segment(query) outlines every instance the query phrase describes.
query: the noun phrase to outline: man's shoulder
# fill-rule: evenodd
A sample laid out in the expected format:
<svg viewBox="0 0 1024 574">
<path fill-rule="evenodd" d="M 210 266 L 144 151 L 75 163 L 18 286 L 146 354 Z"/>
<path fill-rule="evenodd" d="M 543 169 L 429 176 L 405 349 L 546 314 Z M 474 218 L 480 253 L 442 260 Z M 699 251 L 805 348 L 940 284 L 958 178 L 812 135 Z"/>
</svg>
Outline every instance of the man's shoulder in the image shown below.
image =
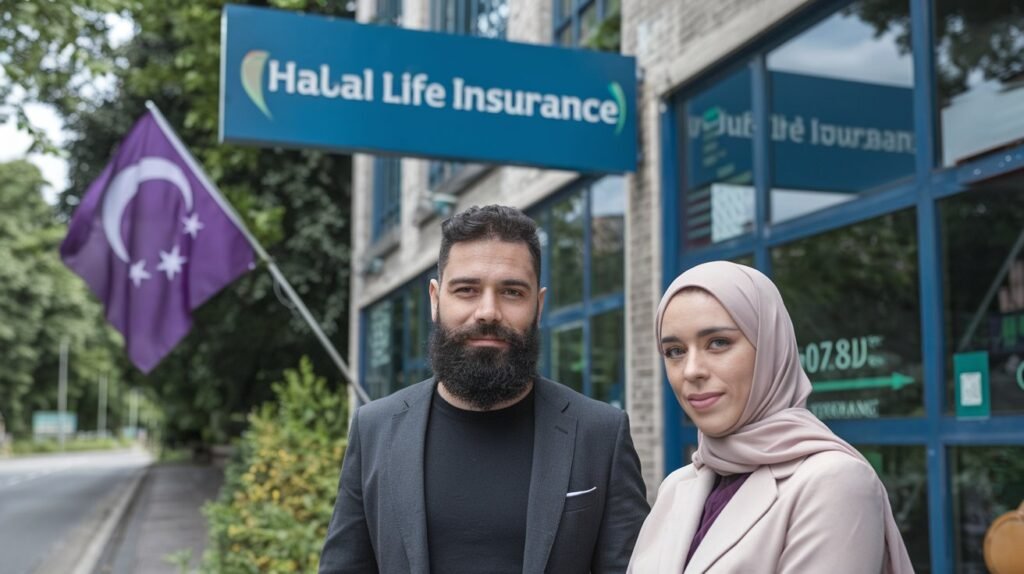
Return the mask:
<svg viewBox="0 0 1024 574">
<path fill-rule="evenodd" d="M 433 392 L 434 380 L 430 378 L 360 406 L 356 413 L 360 422 L 378 420 L 382 418 L 389 418 L 395 414 L 407 409 L 414 403 L 421 400 L 428 400 Z"/>
<path fill-rule="evenodd" d="M 547 400 L 552 401 L 565 409 L 564 411 L 582 421 L 593 421 L 606 424 L 612 421 L 618 421 L 626 416 L 624 411 L 617 407 L 584 395 L 571 388 L 551 380 L 543 378 L 538 378 L 537 387 L 543 397 Z"/>
</svg>

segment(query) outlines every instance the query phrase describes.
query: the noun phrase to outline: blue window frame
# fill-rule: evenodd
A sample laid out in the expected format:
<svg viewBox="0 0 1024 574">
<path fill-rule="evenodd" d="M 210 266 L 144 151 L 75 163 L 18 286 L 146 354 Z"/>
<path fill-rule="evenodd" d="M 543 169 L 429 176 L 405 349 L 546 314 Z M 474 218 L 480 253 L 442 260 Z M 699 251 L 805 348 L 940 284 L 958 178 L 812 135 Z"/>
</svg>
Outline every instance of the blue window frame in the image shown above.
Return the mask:
<svg viewBox="0 0 1024 574">
<path fill-rule="evenodd" d="M 553 35 L 553 43 L 565 46 L 578 46 L 588 41 L 591 36 L 595 34 L 602 22 L 609 18 L 617 16 L 620 12 L 621 0 L 554 0 Z"/>
<path fill-rule="evenodd" d="M 1013 274 L 1014 265 L 1024 268 L 1020 223 L 1004 223 L 1001 218 L 1024 201 L 1024 147 L 1018 119 L 1009 134 L 983 133 L 961 138 L 953 126 L 964 124 L 956 109 L 972 91 L 982 100 L 991 93 L 973 84 L 981 78 L 1004 78 L 996 72 L 954 74 L 942 68 L 965 60 L 947 57 L 951 45 L 942 33 L 978 23 L 963 16 L 968 0 L 902 1 L 875 3 L 870 21 L 880 36 L 896 38 L 905 61 L 870 59 L 874 74 L 883 68 L 896 74 L 884 82 L 840 76 L 847 94 L 879 85 L 892 96 L 884 110 L 892 137 L 890 151 L 904 156 L 884 169 L 861 171 L 863 176 L 891 175 L 880 180 L 833 187 L 827 169 L 837 161 L 804 162 L 799 171 L 786 171 L 783 146 L 793 142 L 791 111 L 779 108 L 780 53 L 796 39 L 808 41 L 841 35 L 823 33 L 822 23 L 867 14 L 860 10 L 869 3 L 821 1 L 787 23 L 788 31 L 758 41 L 666 99 L 661 121 L 663 157 L 678 159 L 663 164 L 663 288 L 683 270 L 710 259 L 744 259 L 778 281 L 791 269 L 777 269 L 780 253 L 826 238 L 848 240 L 864 229 L 885 230 L 884 221 L 911 221 L 900 228 L 905 282 L 892 281 L 891 288 L 906 291 L 917 305 L 907 328 L 915 329 L 920 397 L 893 407 L 897 414 L 826 421 L 835 432 L 865 452 L 885 480 L 908 481 L 911 466 L 918 465 L 926 494 L 915 516 L 927 526 L 905 536 L 917 569 L 940 572 L 978 571 L 977 532 L 987 524 L 958 524 L 971 500 L 984 500 L 985 512 L 993 513 L 1009 504 L 999 500 L 1022 494 L 1019 487 L 1003 485 L 985 496 L 971 491 L 973 481 L 999 479 L 971 472 L 971 461 L 1018 461 L 1024 452 L 1024 412 L 1012 386 L 1012 352 L 1020 354 L 1022 337 L 1009 337 L 1007 326 L 1024 318 L 1024 305 L 1015 305 L 1011 293 L 1024 288 Z M 956 417 L 952 354 L 990 344 L 990 360 L 1000 363 L 991 376 L 1004 378 L 1003 398 L 986 419 L 970 420 Z M 682 466 L 697 439 L 697 429 L 686 421 L 666 380 L 663 386 L 666 473 Z M 772 217 L 779 200 L 775 193 L 809 188 L 780 184 L 780 177 L 821 176 L 809 189 L 845 193 L 841 201 L 821 201 L 791 217 Z M 715 219 L 714 208 L 689 195 L 699 184 L 719 184 L 719 235 L 693 242 L 694 228 Z M 848 147 L 865 149 L 868 135 L 846 130 Z M 744 81 L 732 97 L 721 92 L 722 83 L 741 76 Z M 882 230 L 859 234 L 875 244 L 889 240 Z M 829 65 L 828 52 L 819 45 L 811 62 Z M 978 317 L 991 322 L 992 337 L 977 331 Z M 1005 18 L 1019 28 L 1022 18 L 1007 5 Z M 975 281 L 967 270 L 988 272 L 987 281 Z M 846 284 L 845 289 L 863 289 L 867 277 Z M 999 97 L 1017 97 L 1024 92 L 1004 89 Z M 891 498 L 899 498 L 900 488 L 887 482 Z M 724 134 L 734 128 L 736 137 L 704 137 Z M 912 146 L 897 144 L 910 134 Z M 802 309 L 792 307 L 795 322 Z M 712 166 L 707 178 L 699 171 Z M 829 86 L 813 91 L 820 96 Z"/>
<path fill-rule="evenodd" d="M 401 158 L 387 158 L 377 157 L 374 162 L 374 176 L 372 218 L 372 240 L 377 241 L 399 226 L 401 218 Z"/>
<path fill-rule="evenodd" d="M 596 180 L 587 180 L 553 196 L 530 211 L 530 215 L 538 222 L 542 248 L 542 283 L 548 288 L 541 322 L 542 339 L 541 370 L 542 374 L 592 397 L 623 408 L 625 403 L 625 345 L 624 286 L 625 202 L 624 182 L 620 176 L 611 176 Z"/>
</svg>

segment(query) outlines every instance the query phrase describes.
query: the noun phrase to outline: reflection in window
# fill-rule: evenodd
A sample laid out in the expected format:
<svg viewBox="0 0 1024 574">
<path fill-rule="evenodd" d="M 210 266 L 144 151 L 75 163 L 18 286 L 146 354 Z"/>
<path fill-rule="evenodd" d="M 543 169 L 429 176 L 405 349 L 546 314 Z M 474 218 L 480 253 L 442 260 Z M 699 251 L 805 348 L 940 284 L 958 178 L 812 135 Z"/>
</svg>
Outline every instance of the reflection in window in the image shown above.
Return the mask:
<svg viewBox="0 0 1024 574">
<path fill-rule="evenodd" d="M 583 344 L 583 331 L 582 326 L 577 325 L 554 329 L 552 334 L 551 371 L 556 381 L 580 392 L 584 392 L 583 383 L 584 355 Z"/>
<path fill-rule="evenodd" d="M 432 9 L 433 26 L 434 31 L 496 39 L 504 39 L 507 33 L 508 11 L 508 0 L 432 0 Z"/>
<path fill-rule="evenodd" d="M 915 446 L 878 446 L 856 445 L 857 450 L 869 461 L 885 486 L 895 519 L 911 559 L 915 573 L 930 572 L 928 512 L 927 497 L 927 472 L 924 448 Z"/>
<path fill-rule="evenodd" d="M 944 276 L 947 352 L 947 413 L 955 410 L 953 354 L 980 351 L 988 352 L 991 411 L 995 413 L 1024 413 L 1024 225 L 1024 177 L 990 184 L 939 202 L 940 223 L 944 240 L 942 267 Z"/>
<path fill-rule="evenodd" d="M 402 6 L 402 0 L 377 0 L 377 6 L 375 18 L 375 23 L 397 26 L 401 26 Z"/>
<path fill-rule="evenodd" d="M 803 367 L 815 387 L 807 406 L 821 419 L 923 416 L 923 379 L 920 340 L 916 224 L 913 211 L 905 210 L 785 245 L 771 251 L 774 277 L 793 319 Z"/>
<path fill-rule="evenodd" d="M 1024 51 L 1024 3 L 1019 0 L 1005 0 L 998 2 L 980 2 L 976 0 L 935 0 L 935 56 L 942 139 L 942 159 L 945 166 L 958 164 L 978 155 L 1018 143 L 1024 138 L 1024 61 L 1021 56 Z"/>
<path fill-rule="evenodd" d="M 620 0 L 553 0 L 555 7 L 554 17 L 555 23 L 554 37 L 557 43 L 564 46 L 580 46 L 618 52 L 620 47 L 617 32 L 621 25 L 619 17 L 620 9 Z M 608 36 L 599 41 L 598 35 Z"/>
<path fill-rule="evenodd" d="M 401 162 L 399 158 L 375 158 L 374 169 L 374 183 L 372 233 L 372 239 L 375 241 L 399 226 L 401 217 Z"/>
<path fill-rule="evenodd" d="M 767 55 L 771 100 L 770 130 L 772 179 L 771 222 L 781 222 L 855 198 L 859 193 L 911 175 L 914 169 L 913 84 L 912 60 L 903 43 L 909 41 L 909 4 L 907 0 L 859 1 L 829 17 Z"/>
<path fill-rule="evenodd" d="M 1024 447 L 1018 446 L 998 447 L 958 447 L 949 449 L 950 467 L 952 471 L 952 485 L 956 558 L 955 563 L 957 573 L 984 574 L 988 572 L 984 561 L 983 550 L 985 533 L 994 520 L 1005 513 L 1018 508 L 1024 497 Z"/>
<path fill-rule="evenodd" d="M 430 161 L 428 165 L 428 187 L 433 190 L 459 173 L 464 168 L 466 164 L 461 162 L 441 161 Z"/>
<path fill-rule="evenodd" d="M 427 288 L 429 274 L 420 277 L 390 294 L 387 298 L 369 307 L 364 314 L 366 337 L 364 361 L 364 385 L 371 398 L 378 398 L 430 377 L 427 355 L 427 346 L 431 325 L 427 300 Z"/>
<path fill-rule="evenodd" d="M 624 310 L 620 308 L 594 317 L 591 324 L 592 356 L 591 381 L 592 389 L 591 396 L 620 408 L 624 407 L 624 361 L 625 357 Z"/>
<path fill-rule="evenodd" d="M 624 312 L 625 196 L 624 179 L 619 176 L 607 176 L 591 183 L 573 187 L 529 214 L 539 223 L 538 234 L 545 262 L 542 283 L 548 288 L 541 322 L 542 349 L 540 372 L 587 395 L 622 408 L 624 404 Z M 590 341 L 584 349 L 583 340 Z"/>
<path fill-rule="evenodd" d="M 681 116 L 686 137 L 682 139 L 684 170 L 683 219 L 685 223 L 685 244 L 688 248 L 701 247 L 750 233 L 753 229 L 755 196 L 752 184 L 752 146 L 753 120 L 751 112 L 751 83 L 749 70 L 744 68 L 683 102 Z"/>
<path fill-rule="evenodd" d="M 552 243 L 551 256 L 551 284 L 554 298 L 552 302 L 554 307 L 560 307 L 578 303 L 583 300 L 583 254 L 584 235 L 583 220 L 585 199 L 583 193 L 578 192 L 560 201 L 551 208 L 551 226 L 550 239 Z"/>
<path fill-rule="evenodd" d="M 591 290 L 591 296 L 595 297 L 623 291 L 624 286 L 625 198 L 623 177 L 618 176 L 609 176 L 598 181 L 591 188 Z"/>
</svg>

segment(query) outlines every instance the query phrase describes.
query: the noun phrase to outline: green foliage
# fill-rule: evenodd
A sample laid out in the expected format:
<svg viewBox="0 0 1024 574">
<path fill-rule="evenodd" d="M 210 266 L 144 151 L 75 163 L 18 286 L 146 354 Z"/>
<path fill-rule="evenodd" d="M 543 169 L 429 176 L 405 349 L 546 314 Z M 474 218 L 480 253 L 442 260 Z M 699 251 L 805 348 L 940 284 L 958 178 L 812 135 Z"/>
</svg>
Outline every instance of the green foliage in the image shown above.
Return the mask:
<svg viewBox="0 0 1024 574">
<path fill-rule="evenodd" d="M 0 164 L 0 318 L 0 365 L 0 412 L 8 431 L 18 437 L 30 432 L 31 413 L 35 410 L 56 410 L 60 340 L 66 337 L 69 343 L 68 400 L 69 411 L 77 413 L 85 429 L 96 418 L 98 376 L 120 371 L 120 344 L 118 335 L 105 324 L 100 307 L 83 282 L 72 274 L 59 259 L 58 246 L 67 231 L 41 197 L 43 179 L 37 168 L 24 160 Z M 108 419 L 112 426 L 121 420 L 122 406 L 112 401 Z M 118 396 L 122 387 L 117 377 L 111 377 L 110 396 Z"/>
<path fill-rule="evenodd" d="M 621 12 L 617 10 L 605 17 L 599 25 L 586 37 L 581 40 L 580 44 L 585 47 L 599 51 L 612 52 L 619 52 L 621 47 Z"/>
<path fill-rule="evenodd" d="M 324 379 L 315 375 L 311 362 L 304 357 L 296 370 L 285 370 L 283 382 L 273 384 L 275 402 L 265 404 L 250 416 L 250 426 L 241 440 L 238 459 L 229 464 L 226 481 L 218 501 L 205 507 L 210 533 L 208 549 L 203 561 L 203 571 L 211 573 L 291 572 L 315 572 L 330 518 L 337 487 L 337 478 L 346 444 L 345 435 L 347 418 L 345 394 L 329 390 Z"/>
<path fill-rule="evenodd" d="M 125 11 L 132 4 L 131 0 L 78 0 L 72 5 L 57 1 L 30 2 L 19 0 L 0 0 L 0 120 L 1 124 L 13 115 L 18 127 L 29 132 L 33 138 L 33 151 L 57 151 L 42 131 L 32 125 L 24 111 L 24 104 L 34 102 L 52 103 L 60 110 L 73 110 L 87 97 L 96 78 L 109 71 L 113 65 L 111 48 L 108 39 L 108 15 Z"/>
<path fill-rule="evenodd" d="M 70 439 L 65 442 L 63 452 L 79 452 L 120 449 L 129 447 L 133 444 L 130 440 L 107 438 L 85 438 L 81 439 Z M 15 440 L 11 446 L 11 453 L 16 455 L 53 453 L 62 451 L 59 443 L 56 439 L 38 440 Z"/>
</svg>

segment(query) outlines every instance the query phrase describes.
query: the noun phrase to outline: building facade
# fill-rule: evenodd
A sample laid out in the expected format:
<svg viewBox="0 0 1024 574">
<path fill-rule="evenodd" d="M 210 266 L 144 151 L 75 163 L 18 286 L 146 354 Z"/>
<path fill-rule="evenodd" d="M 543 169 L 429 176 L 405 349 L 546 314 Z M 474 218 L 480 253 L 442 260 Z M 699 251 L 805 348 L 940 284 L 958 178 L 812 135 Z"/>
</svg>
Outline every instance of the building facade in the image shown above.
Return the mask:
<svg viewBox="0 0 1024 574">
<path fill-rule="evenodd" d="M 430 375 L 425 349 L 430 326 L 426 284 L 435 271 L 441 220 L 454 210 L 495 202 L 521 207 L 539 222 L 544 255 L 542 282 L 550 290 L 542 326 L 542 373 L 591 396 L 627 409 L 651 498 L 664 475 L 685 464 L 697 440 L 666 384 L 653 335 L 653 316 L 663 289 L 680 272 L 706 260 L 729 259 L 757 267 L 776 280 L 794 319 L 804 367 L 816 386 L 808 407 L 869 458 L 884 481 L 917 571 L 985 572 L 981 543 L 989 523 L 1024 500 L 1024 65 L 1024 2 L 957 0 L 722 0 L 359 0 L 360 21 L 511 41 L 619 51 L 637 58 L 639 164 L 636 173 L 603 176 L 527 168 L 358 155 L 354 158 L 352 363 L 371 396 L 382 396 Z"/>
</svg>

